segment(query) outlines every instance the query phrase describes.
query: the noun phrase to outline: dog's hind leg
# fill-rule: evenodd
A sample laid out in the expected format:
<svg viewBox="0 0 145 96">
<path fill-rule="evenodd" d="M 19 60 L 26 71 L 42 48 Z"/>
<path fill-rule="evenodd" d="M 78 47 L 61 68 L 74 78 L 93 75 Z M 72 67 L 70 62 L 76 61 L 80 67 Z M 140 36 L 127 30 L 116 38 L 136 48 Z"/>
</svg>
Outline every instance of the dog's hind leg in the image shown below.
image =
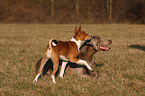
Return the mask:
<svg viewBox="0 0 145 96">
<path fill-rule="evenodd" d="M 35 78 L 33 81 L 34 83 L 36 80 L 36 83 L 39 77 L 42 73 L 43 68 L 47 61 L 51 56 L 51 49 L 50 51 L 48 47 L 45 52 L 41 61 L 41 63 L 39 69 Z"/>
<path fill-rule="evenodd" d="M 34 80 L 32 81 L 35 82 L 36 80 L 36 83 L 39 77 L 42 73 L 43 68 L 48 59 L 42 59 L 41 62 L 41 64 L 36 76 Z"/>
<path fill-rule="evenodd" d="M 61 70 L 60 73 L 59 77 L 62 78 L 63 78 L 63 76 L 66 66 L 68 62 L 62 62 Z"/>
<path fill-rule="evenodd" d="M 55 75 L 58 69 L 59 65 L 59 54 L 56 54 L 59 52 L 54 53 L 56 52 L 52 52 L 52 56 L 51 54 L 52 57 L 51 58 L 53 62 L 53 69 L 51 77 L 52 78 L 52 82 L 55 84 L 56 83 L 55 79 Z"/>
</svg>

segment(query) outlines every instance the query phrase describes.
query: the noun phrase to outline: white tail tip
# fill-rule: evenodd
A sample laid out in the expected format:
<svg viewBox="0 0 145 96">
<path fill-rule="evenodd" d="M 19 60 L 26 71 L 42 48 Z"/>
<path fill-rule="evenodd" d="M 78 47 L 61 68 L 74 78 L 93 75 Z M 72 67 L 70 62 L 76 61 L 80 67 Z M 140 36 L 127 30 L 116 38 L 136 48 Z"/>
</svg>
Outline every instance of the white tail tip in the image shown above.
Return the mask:
<svg viewBox="0 0 145 96">
<path fill-rule="evenodd" d="M 57 43 L 56 45 L 53 41 L 52 44 L 53 46 L 57 46 Z"/>
</svg>

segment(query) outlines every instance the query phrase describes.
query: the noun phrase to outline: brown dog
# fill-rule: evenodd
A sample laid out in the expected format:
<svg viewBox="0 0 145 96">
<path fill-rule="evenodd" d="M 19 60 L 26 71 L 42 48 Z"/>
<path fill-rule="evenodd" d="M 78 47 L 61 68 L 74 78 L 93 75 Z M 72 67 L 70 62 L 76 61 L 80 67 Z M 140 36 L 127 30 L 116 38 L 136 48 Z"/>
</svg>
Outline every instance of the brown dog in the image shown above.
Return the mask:
<svg viewBox="0 0 145 96">
<path fill-rule="evenodd" d="M 97 65 L 96 64 L 94 60 L 94 55 L 99 51 L 108 51 L 110 49 L 109 44 L 110 46 L 112 42 L 111 40 L 101 39 L 99 38 L 101 37 L 95 36 L 94 36 L 89 39 L 91 40 L 86 40 L 84 44 L 80 47 L 79 59 L 82 59 L 86 61 L 93 66 L 93 65 Z M 96 77 L 98 76 L 98 72 L 96 71 L 93 72 L 89 71 L 87 67 L 83 65 L 78 64 L 70 62 L 67 65 L 67 67 L 65 73 L 70 74 L 76 74 L 82 77 Z M 42 73 L 43 75 L 48 74 L 50 74 L 53 68 L 53 63 L 50 58 L 46 63 L 44 67 L 43 73 Z M 36 64 L 35 72 L 37 73 L 38 70 L 40 66 L 40 63 L 42 59 L 40 59 Z M 62 62 L 62 61 L 63 60 L 58 61 L 60 62 L 60 66 Z M 97 46 L 94 46 L 95 45 Z"/>
<path fill-rule="evenodd" d="M 38 77 L 42 74 L 42 70 L 45 64 L 50 57 L 53 62 L 53 69 L 51 77 L 54 84 L 55 83 L 56 83 L 55 79 L 55 75 L 58 69 L 59 65 L 59 59 L 63 60 L 62 64 L 63 66 L 61 67 L 61 71 L 60 76 L 62 79 L 63 75 L 64 74 L 61 74 L 62 73 L 64 73 L 65 68 L 68 61 L 76 63 L 85 65 L 88 69 L 92 71 L 92 69 L 88 63 L 84 60 L 78 59 L 77 57 L 79 53 L 79 49 L 82 42 L 90 38 L 91 36 L 87 34 L 83 31 L 81 29 L 81 25 L 79 29 L 75 28 L 75 32 L 74 35 L 70 41 L 59 41 L 55 39 L 51 39 L 49 42 L 49 45 L 48 45 L 42 58 L 40 66 L 36 76 L 33 82 L 37 81 Z"/>
</svg>

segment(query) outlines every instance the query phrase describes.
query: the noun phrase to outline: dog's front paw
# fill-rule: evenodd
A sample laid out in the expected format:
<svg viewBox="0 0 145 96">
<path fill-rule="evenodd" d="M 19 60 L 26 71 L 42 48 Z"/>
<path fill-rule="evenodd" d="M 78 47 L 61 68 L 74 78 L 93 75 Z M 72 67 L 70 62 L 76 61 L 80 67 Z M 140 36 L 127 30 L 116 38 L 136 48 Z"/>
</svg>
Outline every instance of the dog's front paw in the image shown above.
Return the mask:
<svg viewBox="0 0 145 96">
<path fill-rule="evenodd" d="M 61 75 L 58 76 L 61 78 L 63 78 L 63 76 Z"/>
<path fill-rule="evenodd" d="M 93 71 L 93 69 L 91 67 L 87 68 L 91 71 Z"/>
</svg>

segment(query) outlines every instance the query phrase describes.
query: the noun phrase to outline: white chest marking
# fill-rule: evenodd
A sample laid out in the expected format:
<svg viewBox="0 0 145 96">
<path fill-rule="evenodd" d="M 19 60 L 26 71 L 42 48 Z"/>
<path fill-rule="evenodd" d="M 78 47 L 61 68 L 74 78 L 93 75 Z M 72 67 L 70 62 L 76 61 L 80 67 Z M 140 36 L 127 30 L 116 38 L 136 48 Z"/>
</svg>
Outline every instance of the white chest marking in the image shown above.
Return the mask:
<svg viewBox="0 0 145 96">
<path fill-rule="evenodd" d="M 46 58 L 51 58 L 51 51 L 50 48 L 47 52 Z"/>
<path fill-rule="evenodd" d="M 82 41 L 80 40 L 77 41 L 77 40 L 73 38 L 70 40 L 76 43 L 78 47 L 78 52 L 81 45 Z"/>
</svg>

